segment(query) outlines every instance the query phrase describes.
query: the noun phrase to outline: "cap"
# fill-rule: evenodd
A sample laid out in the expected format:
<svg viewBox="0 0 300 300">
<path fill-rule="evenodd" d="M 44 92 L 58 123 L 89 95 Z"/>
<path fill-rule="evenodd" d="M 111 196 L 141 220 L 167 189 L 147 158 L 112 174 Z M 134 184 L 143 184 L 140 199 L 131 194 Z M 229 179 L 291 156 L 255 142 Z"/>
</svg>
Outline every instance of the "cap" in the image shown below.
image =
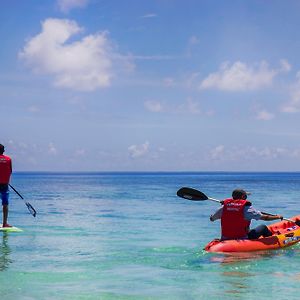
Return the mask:
<svg viewBox="0 0 300 300">
<path fill-rule="evenodd" d="M 247 195 L 251 195 L 251 193 L 246 191 L 242 189 L 236 189 L 234 190 L 233 190 L 232 194 L 232 198 L 235 199 L 247 199 Z"/>
</svg>

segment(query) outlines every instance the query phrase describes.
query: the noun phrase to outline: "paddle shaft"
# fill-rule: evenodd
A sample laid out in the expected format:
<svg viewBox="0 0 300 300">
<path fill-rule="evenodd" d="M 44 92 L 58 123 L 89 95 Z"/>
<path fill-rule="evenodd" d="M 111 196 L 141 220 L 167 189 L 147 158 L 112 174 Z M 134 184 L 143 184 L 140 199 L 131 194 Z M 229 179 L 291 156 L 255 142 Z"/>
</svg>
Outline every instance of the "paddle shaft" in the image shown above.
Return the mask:
<svg viewBox="0 0 300 300">
<path fill-rule="evenodd" d="M 29 211 L 33 217 L 36 217 L 36 210 L 34 208 L 29 202 L 25 201 L 24 197 L 11 185 L 9 183 L 9 187 L 23 200 Z"/>
<path fill-rule="evenodd" d="M 16 194 L 22 199 L 24 200 L 24 199 L 20 193 L 11 185 L 9 183 L 9 187 L 13 189 Z"/>
<path fill-rule="evenodd" d="M 214 198 L 208 197 L 208 200 L 215 202 L 217 202 L 221 204 L 222 201 L 219 200 Z"/>
<path fill-rule="evenodd" d="M 298 224 L 297 223 L 297 222 L 293 220 L 286 218 L 283 217 L 282 220 L 288 221 L 294 223 Z M 276 215 L 264 212 L 261 212 L 262 214 L 272 216 L 276 216 Z"/>
</svg>

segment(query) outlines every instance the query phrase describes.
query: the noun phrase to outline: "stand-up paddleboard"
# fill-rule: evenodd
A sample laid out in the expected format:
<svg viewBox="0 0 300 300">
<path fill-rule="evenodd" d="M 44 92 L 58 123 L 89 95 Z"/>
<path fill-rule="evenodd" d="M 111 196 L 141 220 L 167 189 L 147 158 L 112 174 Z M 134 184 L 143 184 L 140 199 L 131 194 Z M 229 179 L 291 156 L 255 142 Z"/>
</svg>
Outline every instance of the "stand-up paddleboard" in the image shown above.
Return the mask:
<svg viewBox="0 0 300 300">
<path fill-rule="evenodd" d="M 23 230 L 19 228 L 14 226 L 12 227 L 2 227 L 2 223 L 0 226 L 0 231 L 5 232 L 22 232 Z"/>
</svg>

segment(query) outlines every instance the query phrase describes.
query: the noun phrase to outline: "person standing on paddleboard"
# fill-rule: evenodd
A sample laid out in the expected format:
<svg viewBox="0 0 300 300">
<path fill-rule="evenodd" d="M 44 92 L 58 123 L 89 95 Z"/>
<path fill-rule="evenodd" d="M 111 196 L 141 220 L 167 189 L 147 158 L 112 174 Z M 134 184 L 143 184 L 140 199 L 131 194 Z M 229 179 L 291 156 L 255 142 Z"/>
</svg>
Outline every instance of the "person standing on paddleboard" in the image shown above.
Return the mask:
<svg viewBox="0 0 300 300">
<path fill-rule="evenodd" d="M 266 237 L 273 235 L 266 225 L 260 225 L 255 228 L 250 230 L 251 219 L 258 220 L 271 221 L 284 218 L 280 215 L 268 215 L 261 212 L 253 208 L 251 202 L 247 201 L 247 195 L 251 194 L 241 189 L 237 189 L 232 192 L 232 198 L 229 198 L 222 201 L 222 207 L 217 210 L 214 214 L 210 216 L 210 221 L 221 219 L 221 240 L 236 239 L 256 239 L 261 236 Z"/>
<path fill-rule="evenodd" d="M 4 146 L 0 143 L 0 196 L 2 201 L 3 211 L 3 227 L 13 227 L 7 223 L 8 218 L 9 192 L 8 186 L 10 179 L 10 178 L 12 171 L 12 162 L 10 157 L 6 155 L 3 154 L 5 150 Z"/>
</svg>

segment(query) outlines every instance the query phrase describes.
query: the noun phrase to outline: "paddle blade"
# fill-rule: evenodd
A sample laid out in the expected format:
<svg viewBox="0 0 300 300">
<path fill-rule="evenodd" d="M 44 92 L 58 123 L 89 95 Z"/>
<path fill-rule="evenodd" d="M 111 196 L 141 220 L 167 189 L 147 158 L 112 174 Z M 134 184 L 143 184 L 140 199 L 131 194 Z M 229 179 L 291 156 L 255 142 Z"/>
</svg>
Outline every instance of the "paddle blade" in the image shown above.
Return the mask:
<svg viewBox="0 0 300 300">
<path fill-rule="evenodd" d="M 30 203 L 26 202 L 25 203 L 29 211 L 33 216 L 34 217 L 36 217 L 36 211 Z"/>
<path fill-rule="evenodd" d="M 181 187 L 177 192 L 177 196 L 178 196 L 185 199 L 195 201 L 201 201 L 208 200 L 208 197 L 203 193 L 202 192 L 195 189 L 186 187 Z"/>
</svg>

